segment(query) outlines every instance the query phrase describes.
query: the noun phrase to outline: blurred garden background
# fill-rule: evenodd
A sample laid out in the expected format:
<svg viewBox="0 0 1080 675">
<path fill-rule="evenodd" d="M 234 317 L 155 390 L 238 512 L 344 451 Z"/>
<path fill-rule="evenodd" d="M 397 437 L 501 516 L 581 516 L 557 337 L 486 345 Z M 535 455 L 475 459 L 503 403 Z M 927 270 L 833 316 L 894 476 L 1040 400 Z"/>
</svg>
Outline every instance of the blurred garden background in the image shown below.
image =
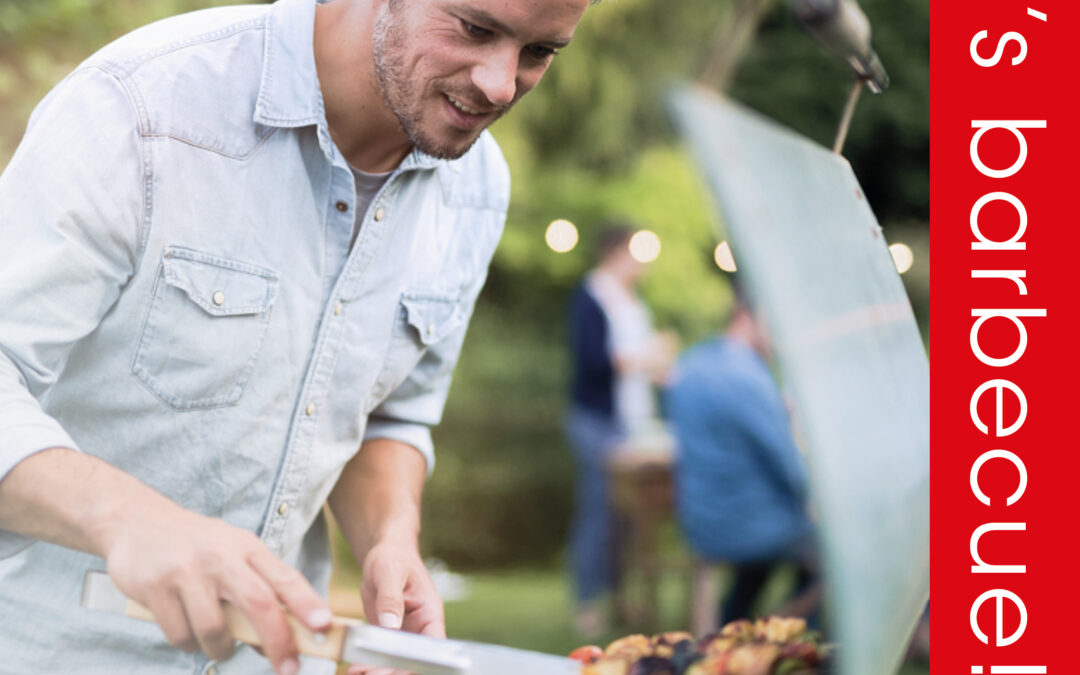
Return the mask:
<svg viewBox="0 0 1080 675">
<path fill-rule="evenodd" d="M 566 306 L 570 291 L 591 263 L 591 237 L 599 221 L 617 215 L 658 234 L 663 247 L 642 286 L 659 328 L 673 330 L 687 346 L 715 332 L 733 300 L 729 285 L 713 258 L 723 228 L 686 152 L 664 115 L 665 87 L 673 81 L 699 79 L 824 145 L 831 145 L 851 80 L 847 66 L 829 56 L 800 28 L 784 2 L 765 0 L 686 0 L 675 5 L 655 0 L 608 0 L 589 8 L 572 45 L 560 53 L 542 84 L 493 129 L 510 165 L 514 181 L 508 224 L 473 320 L 441 427 L 435 431 L 438 464 L 425 493 L 423 554 L 439 560 L 467 582 L 460 599 L 446 603 L 450 635 L 560 653 L 582 643 L 571 628 L 571 598 L 562 558 L 572 506 L 573 461 L 560 428 L 568 384 Z M 874 27 L 874 44 L 893 80 L 884 95 L 863 94 L 844 149 L 890 242 L 907 244 L 914 261 L 903 277 L 925 338 L 929 287 L 929 135 L 928 108 L 929 0 L 860 0 Z M 33 106 L 56 83 L 97 48 L 134 27 L 168 15 L 226 3 L 219 0 L 0 0 L 0 167 L 4 166 L 20 139 Z M 664 578 L 661 613 L 663 629 L 685 629 L 685 581 L 676 574 Z M 556 218 L 574 222 L 582 240 L 570 252 L 556 253 L 545 242 L 545 230 Z M 360 573 L 344 561 L 337 571 L 342 588 Z M 665 533 L 666 549 L 675 558 L 682 553 L 676 531 Z M 923 666 L 908 664 L 904 673 L 926 672 Z"/>
</svg>

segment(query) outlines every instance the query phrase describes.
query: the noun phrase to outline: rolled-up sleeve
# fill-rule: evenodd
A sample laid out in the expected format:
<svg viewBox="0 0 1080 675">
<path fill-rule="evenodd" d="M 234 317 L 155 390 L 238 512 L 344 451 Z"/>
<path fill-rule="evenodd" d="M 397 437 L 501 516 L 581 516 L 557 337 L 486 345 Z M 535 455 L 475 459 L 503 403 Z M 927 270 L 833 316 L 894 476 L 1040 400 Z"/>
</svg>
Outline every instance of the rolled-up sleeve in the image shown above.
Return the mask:
<svg viewBox="0 0 1080 675">
<path fill-rule="evenodd" d="M 58 422 L 44 411 L 37 400 L 52 386 L 67 364 L 73 344 L 94 330 L 132 274 L 139 257 L 145 205 L 144 191 L 147 162 L 142 150 L 138 119 L 120 80 L 97 68 L 82 68 L 58 85 L 34 111 L 23 140 L 0 179 L 0 481 L 24 458 L 51 447 L 79 448 Z M 12 555 L 29 542 L 24 538 L 0 530 L 0 558 Z"/>
<path fill-rule="evenodd" d="M 441 338 L 428 346 L 417 364 L 408 375 L 369 415 L 363 439 L 386 438 L 400 441 L 414 447 L 425 457 L 429 476 L 434 469 L 435 458 L 430 429 L 441 421 L 453 374 L 478 297 L 486 281 L 489 266 L 504 229 L 510 195 L 510 178 L 509 169 L 498 147 L 486 131 L 469 156 L 478 165 L 459 174 L 457 169 L 450 169 L 449 178 L 451 188 L 469 194 L 474 206 L 485 212 L 484 225 L 474 222 L 470 230 L 475 237 L 462 251 L 461 269 L 474 270 L 470 280 L 462 284 L 459 302 L 461 321 Z M 453 181 L 467 181 L 467 186 L 455 186 Z"/>
<path fill-rule="evenodd" d="M 386 399 L 370 413 L 363 439 L 386 438 L 400 441 L 417 449 L 425 457 L 429 476 L 434 468 L 435 458 L 430 429 L 441 421 L 454 370 L 458 360 L 476 301 L 486 279 L 486 271 L 463 295 L 462 322 L 442 339 L 428 347 L 417 364 L 402 383 L 388 395 Z"/>
</svg>

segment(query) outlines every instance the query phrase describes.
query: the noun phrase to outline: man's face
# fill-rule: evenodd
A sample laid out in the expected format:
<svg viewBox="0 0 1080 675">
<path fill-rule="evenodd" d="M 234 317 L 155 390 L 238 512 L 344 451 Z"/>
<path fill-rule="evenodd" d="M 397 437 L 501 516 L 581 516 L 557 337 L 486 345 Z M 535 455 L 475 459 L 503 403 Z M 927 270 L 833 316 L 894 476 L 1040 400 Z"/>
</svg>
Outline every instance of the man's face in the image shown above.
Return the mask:
<svg viewBox="0 0 1080 675">
<path fill-rule="evenodd" d="M 414 146 L 431 156 L 457 159 L 471 147 L 483 129 L 500 117 L 538 83 L 558 49 L 568 44 L 589 0 L 386 0 L 375 26 L 374 47 L 375 72 L 384 98 Z"/>
</svg>

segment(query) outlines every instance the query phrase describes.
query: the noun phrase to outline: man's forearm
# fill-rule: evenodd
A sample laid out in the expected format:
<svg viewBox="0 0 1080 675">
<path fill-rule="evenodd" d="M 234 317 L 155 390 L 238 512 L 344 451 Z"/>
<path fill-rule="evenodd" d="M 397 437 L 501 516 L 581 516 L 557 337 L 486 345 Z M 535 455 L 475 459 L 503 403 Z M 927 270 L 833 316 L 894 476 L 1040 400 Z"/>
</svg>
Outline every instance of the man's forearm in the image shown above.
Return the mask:
<svg viewBox="0 0 1080 675">
<path fill-rule="evenodd" d="M 360 590 L 366 617 L 384 627 L 399 628 L 436 637 L 445 637 L 445 622 L 441 600 L 419 554 L 420 506 L 421 493 L 426 474 L 426 459 L 411 445 L 388 439 L 374 439 L 364 443 L 358 453 L 346 466 L 330 497 L 330 506 L 362 569 L 363 579 Z"/>
<path fill-rule="evenodd" d="M 180 509 L 174 503 L 133 477 L 92 456 L 66 448 L 52 448 L 34 454 L 21 461 L 0 482 L 0 529 L 105 557 L 110 539 L 125 515 L 144 514 L 161 510 Z"/>
<path fill-rule="evenodd" d="M 389 540 L 415 546 L 420 528 L 420 501 L 426 473 L 426 463 L 419 451 L 404 443 L 389 439 L 374 439 L 365 442 L 358 453 L 346 466 L 329 499 L 331 509 L 356 557 L 362 560 L 368 551 L 377 543 Z"/>
<path fill-rule="evenodd" d="M 0 482 L 0 528 L 101 556 L 120 590 L 149 608 L 171 644 L 186 650 L 201 648 L 210 658 L 227 659 L 233 651 L 233 637 L 225 630 L 220 601 L 228 601 L 245 614 L 259 635 L 266 655 L 281 675 L 295 675 L 299 669 L 296 647 L 280 603 L 313 630 L 325 630 L 332 618 L 324 602 L 300 574 L 277 559 L 254 534 L 185 509 L 140 481 L 96 458 L 65 448 L 54 448 L 31 455 L 15 466 Z"/>
</svg>

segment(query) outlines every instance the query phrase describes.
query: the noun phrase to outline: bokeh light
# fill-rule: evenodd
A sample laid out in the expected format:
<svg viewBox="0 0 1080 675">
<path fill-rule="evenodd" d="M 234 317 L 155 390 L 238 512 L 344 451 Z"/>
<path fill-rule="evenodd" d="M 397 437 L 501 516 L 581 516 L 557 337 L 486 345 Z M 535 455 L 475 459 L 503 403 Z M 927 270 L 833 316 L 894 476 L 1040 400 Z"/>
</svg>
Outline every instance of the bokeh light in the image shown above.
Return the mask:
<svg viewBox="0 0 1080 675">
<path fill-rule="evenodd" d="M 640 230 L 633 235 L 629 242 L 629 248 L 632 257 L 639 262 L 644 263 L 649 263 L 655 260 L 659 256 L 661 249 L 661 243 L 659 238 L 654 232 L 647 230 Z"/>
<path fill-rule="evenodd" d="M 554 251 L 560 253 L 564 253 L 568 252 L 574 248 L 578 242 L 579 238 L 577 229 L 570 221 L 563 219 L 558 219 L 551 222 L 548 227 L 545 234 L 545 240 L 548 246 Z"/>
<path fill-rule="evenodd" d="M 913 251 L 905 244 L 901 243 L 893 243 L 888 247 L 898 272 L 903 274 L 910 270 L 914 261 Z"/>
<path fill-rule="evenodd" d="M 726 272 L 732 273 L 736 272 L 737 268 L 729 243 L 726 240 L 717 245 L 714 251 L 714 258 L 715 262 L 720 269 Z"/>
</svg>

